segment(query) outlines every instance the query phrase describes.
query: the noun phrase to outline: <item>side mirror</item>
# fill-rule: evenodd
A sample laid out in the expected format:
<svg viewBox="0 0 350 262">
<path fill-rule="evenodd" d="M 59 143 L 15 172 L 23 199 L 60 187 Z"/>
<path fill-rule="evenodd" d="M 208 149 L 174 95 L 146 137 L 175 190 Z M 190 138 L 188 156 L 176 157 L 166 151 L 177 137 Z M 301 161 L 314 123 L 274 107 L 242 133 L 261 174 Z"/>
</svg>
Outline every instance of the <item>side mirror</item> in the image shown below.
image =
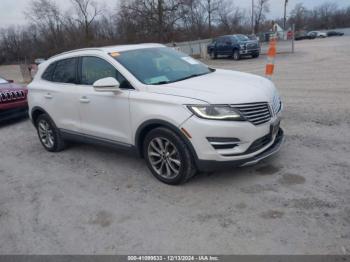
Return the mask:
<svg viewBox="0 0 350 262">
<path fill-rule="evenodd" d="M 107 78 L 100 79 L 94 82 L 93 85 L 95 91 L 100 92 L 116 92 L 120 91 L 120 84 L 115 78 L 111 77 L 107 77 Z"/>
</svg>

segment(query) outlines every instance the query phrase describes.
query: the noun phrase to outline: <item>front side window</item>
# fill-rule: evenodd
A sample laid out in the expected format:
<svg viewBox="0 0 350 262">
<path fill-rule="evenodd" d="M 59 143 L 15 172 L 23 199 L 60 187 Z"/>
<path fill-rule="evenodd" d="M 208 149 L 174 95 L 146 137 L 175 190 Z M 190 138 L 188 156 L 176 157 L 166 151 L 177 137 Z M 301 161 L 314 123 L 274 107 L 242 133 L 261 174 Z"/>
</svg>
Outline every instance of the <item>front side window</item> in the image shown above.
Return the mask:
<svg viewBox="0 0 350 262">
<path fill-rule="evenodd" d="M 59 61 L 58 61 L 52 77 L 52 81 L 54 82 L 67 83 L 76 83 L 76 63 L 77 59 L 75 58 L 71 58 Z"/>
<path fill-rule="evenodd" d="M 219 44 L 223 44 L 224 43 L 224 39 L 225 38 L 222 37 L 218 38 L 218 42 Z"/>
<path fill-rule="evenodd" d="M 198 76 L 210 73 L 213 71 L 207 66 L 196 60 L 184 54 L 170 48 L 160 47 L 158 48 L 147 48 L 127 51 L 119 52 L 114 58 L 121 64 L 142 83 L 150 85 L 159 85 L 179 81 Z"/>
<path fill-rule="evenodd" d="M 234 35 L 234 37 L 237 41 L 241 42 L 244 41 L 248 41 L 249 39 L 247 36 L 243 35 Z"/>
<path fill-rule="evenodd" d="M 118 80 L 120 84 L 120 88 L 127 88 L 128 83 L 126 79 L 116 70 L 116 68 L 106 61 L 100 58 L 91 56 L 92 57 L 84 57 L 82 58 L 81 77 L 81 84 L 86 85 L 93 85 L 94 82 L 100 79 L 108 77 L 112 77 Z"/>
</svg>

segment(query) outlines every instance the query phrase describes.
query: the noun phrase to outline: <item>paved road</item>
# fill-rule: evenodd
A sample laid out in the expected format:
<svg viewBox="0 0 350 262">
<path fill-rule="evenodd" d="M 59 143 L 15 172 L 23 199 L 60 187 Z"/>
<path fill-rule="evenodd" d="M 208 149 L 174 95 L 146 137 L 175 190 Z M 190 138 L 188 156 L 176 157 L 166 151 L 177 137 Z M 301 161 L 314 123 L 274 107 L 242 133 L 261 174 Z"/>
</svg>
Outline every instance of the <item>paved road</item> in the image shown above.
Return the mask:
<svg viewBox="0 0 350 262">
<path fill-rule="evenodd" d="M 254 167 L 234 169 L 209 175 L 199 175 L 183 186 L 174 187 L 161 184 L 152 177 L 143 161 L 117 151 L 88 145 L 73 145 L 61 154 L 50 154 L 43 150 L 29 121 L 21 121 L 0 127 L 0 253 L 80 254 L 153 253 L 270 254 L 342 254 L 350 251 L 350 73 L 350 37 L 297 42 L 297 53 L 293 55 L 280 55 L 277 60 L 277 70 L 274 79 L 285 102 L 284 124 L 287 140 L 280 154 Z M 210 61 L 213 66 L 262 74 L 266 57 L 236 61 L 226 59 Z"/>
</svg>

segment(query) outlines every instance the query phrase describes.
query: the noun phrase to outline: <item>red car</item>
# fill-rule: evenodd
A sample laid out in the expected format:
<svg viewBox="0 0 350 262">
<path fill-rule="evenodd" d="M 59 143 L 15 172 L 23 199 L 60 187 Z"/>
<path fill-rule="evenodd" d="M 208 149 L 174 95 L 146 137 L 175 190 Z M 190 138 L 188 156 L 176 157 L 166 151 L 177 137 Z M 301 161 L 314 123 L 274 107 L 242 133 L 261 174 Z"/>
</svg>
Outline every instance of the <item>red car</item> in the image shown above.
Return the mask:
<svg viewBox="0 0 350 262">
<path fill-rule="evenodd" d="M 28 112 L 27 93 L 28 93 L 27 88 L 15 84 L 10 80 L 6 80 L 0 77 L 0 122 L 11 119 L 20 117 L 27 116 Z"/>
</svg>

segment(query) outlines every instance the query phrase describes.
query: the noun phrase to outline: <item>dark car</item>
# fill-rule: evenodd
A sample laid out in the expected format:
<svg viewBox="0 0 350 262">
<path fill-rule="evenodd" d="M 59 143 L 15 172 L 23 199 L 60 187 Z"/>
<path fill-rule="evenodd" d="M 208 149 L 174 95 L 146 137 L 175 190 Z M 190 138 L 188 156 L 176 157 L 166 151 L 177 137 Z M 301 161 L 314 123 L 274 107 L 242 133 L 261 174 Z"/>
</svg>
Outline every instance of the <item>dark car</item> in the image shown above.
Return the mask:
<svg viewBox="0 0 350 262">
<path fill-rule="evenodd" d="M 6 80 L 0 77 L 0 122 L 11 119 L 20 117 L 27 116 L 28 112 L 27 93 L 27 88 L 15 84 L 10 80 Z"/>
<path fill-rule="evenodd" d="M 215 59 L 219 56 L 224 56 L 233 57 L 234 60 L 239 60 L 243 56 L 251 56 L 254 58 L 259 57 L 260 53 L 260 46 L 258 40 L 250 40 L 247 36 L 238 34 L 236 35 L 229 35 L 218 37 L 213 39 L 212 43 L 208 45 L 207 51 L 211 58 Z"/>
<path fill-rule="evenodd" d="M 296 41 L 305 40 L 307 39 L 308 40 L 316 39 L 316 35 L 303 35 L 301 36 L 296 36 L 295 39 Z"/>
<path fill-rule="evenodd" d="M 344 34 L 345 33 L 334 31 L 330 31 L 328 32 L 327 33 L 328 38 L 329 37 L 336 36 L 343 36 Z"/>
<path fill-rule="evenodd" d="M 304 31 L 296 33 L 295 39 L 296 41 L 305 40 L 312 40 L 317 38 L 317 34 L 315 33 L 307 33 Z"/>
</svg>

